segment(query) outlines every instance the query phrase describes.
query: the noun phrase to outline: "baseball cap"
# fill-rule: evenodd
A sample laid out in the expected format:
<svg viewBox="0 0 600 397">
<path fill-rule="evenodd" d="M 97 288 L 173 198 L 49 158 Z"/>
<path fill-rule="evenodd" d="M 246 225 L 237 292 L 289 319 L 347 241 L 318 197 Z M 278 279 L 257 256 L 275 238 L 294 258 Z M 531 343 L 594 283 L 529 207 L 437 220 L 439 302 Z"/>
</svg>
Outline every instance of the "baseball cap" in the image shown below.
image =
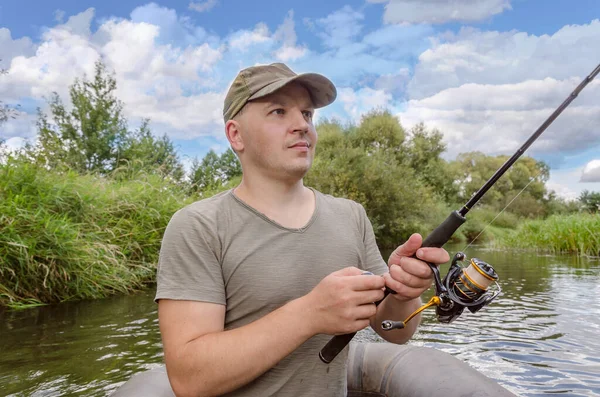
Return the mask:
<svg viewBox="0 0 600 397">
<path fill-rule="evenodd" d="M 296 74 L 289 67 L 282 63 L 274 63 L 267 65 L 253 66 L 240 71 L 231 85 L 224 101 L 223 115 L 225 123 L 235 116 L 243 107 L 247 102 L 256 99 L 266 96 L 276 91 L 286 85 L 294 81 L 303 85 L 308 91 L 315 108 L 320 108 L 329 105 L 335 100 L 337 93 L 335 86 L 330 80 L 320 74 L 312 73 Z"/>
</svg>

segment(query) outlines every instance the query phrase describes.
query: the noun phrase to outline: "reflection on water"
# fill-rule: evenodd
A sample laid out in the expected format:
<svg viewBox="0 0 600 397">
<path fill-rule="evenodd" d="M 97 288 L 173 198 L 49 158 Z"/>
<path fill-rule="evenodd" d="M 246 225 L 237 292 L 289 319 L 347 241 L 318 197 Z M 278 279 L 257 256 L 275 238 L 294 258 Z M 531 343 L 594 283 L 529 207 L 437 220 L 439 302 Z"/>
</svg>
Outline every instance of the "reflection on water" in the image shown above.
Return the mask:
<svg viewBox="0 0 600 397">
<path fill-rule="evenodd" d="M 567 396 L 592 396 L 600 394 L 600 339 L 600 261 L 563 257 L 489 251 L 474 248 L 467 252 L 467 256 L 475 256 L 492 264 L 500 276 L 503 294 L 488 306 L 475 314 L 466 311 L 453 324 L 440 324 L 435 319 L 435 310 L 427 309 L 419 332 L 410 343 L 439 349 L 453 354 L 519 395 L 526 396 L 539 396 L 551 393 Z M 152 290 L 130 296 L 121 296 L 99 301 L 72 303 L 18 312 L 0 312 L 0 396 L 107 396 L 134 373 L 162 364 L 162 351 Z M 374 334 L 363 331 L 358 336 L 364 340 L 381 340 Z"/>
</svg>

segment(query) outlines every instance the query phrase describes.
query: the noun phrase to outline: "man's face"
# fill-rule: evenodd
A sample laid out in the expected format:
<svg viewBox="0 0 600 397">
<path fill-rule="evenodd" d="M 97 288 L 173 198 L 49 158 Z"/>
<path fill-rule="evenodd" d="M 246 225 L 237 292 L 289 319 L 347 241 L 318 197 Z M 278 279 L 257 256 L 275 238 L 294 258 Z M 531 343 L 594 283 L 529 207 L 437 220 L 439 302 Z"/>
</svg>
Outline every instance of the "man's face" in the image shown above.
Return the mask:
<svg viewBox="0 0 600 397">
<path fill-rule="evenodd" d="M 241 160 L 244 167 L 244 172 L 260 172 L 274 178 L 287 180 L 300 179 L 307 173 L 311 166 L 314 157 L 317 135 L 312 119 L 314 112 L 314 108 L 308 92 L 301 84 L 291 83 L 271 95 L 249 102 L 245 107 L 241 115 L 236 118 L 240 126 L 240 134 L 243 141 L 243 148 L 239 151 Z"/>
</svg>

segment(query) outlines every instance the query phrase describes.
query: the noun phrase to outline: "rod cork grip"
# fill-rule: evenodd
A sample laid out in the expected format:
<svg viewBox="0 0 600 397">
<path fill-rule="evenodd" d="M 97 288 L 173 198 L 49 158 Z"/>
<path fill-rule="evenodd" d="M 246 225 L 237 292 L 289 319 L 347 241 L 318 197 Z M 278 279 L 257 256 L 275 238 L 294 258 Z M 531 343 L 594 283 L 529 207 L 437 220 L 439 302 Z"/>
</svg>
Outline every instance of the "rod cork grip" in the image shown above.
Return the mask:
<svg viewBox="0 0 600 397">
<path fill-rule="evenodd" d="M 466 221 L 466 218 L 460 215 L 458 211 L 454 211 L 435 229 L 425 238 L 422 244 L 423 247 L 435 247 L 439 248 L 443 246 L 452 236 L 457 229 Z"/>
<path fill-rule="evenodd" d="M 340 335 L 333 336 L 328 343 L 323 347 L 319 353 L 319 358 L 325 363 L 329 364 L 349 343 L 356 333 L 356 332 L 348 334 Z"/>
</svg>

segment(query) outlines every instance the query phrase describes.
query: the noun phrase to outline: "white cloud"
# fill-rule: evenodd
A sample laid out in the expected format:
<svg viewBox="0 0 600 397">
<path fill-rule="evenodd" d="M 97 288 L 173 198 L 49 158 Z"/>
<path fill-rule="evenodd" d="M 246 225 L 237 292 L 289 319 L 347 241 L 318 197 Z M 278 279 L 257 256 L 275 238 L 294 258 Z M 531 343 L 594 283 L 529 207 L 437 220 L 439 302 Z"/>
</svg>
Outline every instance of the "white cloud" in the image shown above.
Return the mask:
<svg viewBox="0 0 600 397">
<path fill-rule="evenodd" d="M 600 159 L 596 159 L 587 163 L 582 172 L 580 182 L 600 182 Z"/>
<path fill-rule="evenodd" d="M 306 47 L 297 45 L 297 36 L 295 30 L 294 13 L 291 9 L 283 22 L 280 26 L 279 26 L 274 35 L 274 39 L 282 42 L 282 46 L 275 53 L 275 57 L 279 60 L 284 62 L 296 60 L 306 55 L 308 51 Z"/>
<path fill-rule="evenodd" d="M 353 43 L 355 39 L 360 33 L 363 27 L 361 22 L 364 18 L 363 14 L 346 5 L 342 8 L 328 15 L 327 17 L 318 19 L 315 24 L 308 20 L 305 22 L 310 27 L 311 25 L 322 39 L 325 46 L 331 48 L 338 48 Z"/>
<path fill-rule="evenodd" d="M 22 55 L 26 56 L 34 55 L 36 47 L 28 37 L 24 37 L 13 41 L 10 30 L 6 28 L 0 28 L 0 68 L 9 68 L 11 62 L 14 57 Z"/>
<path fill-rule="evenodd" d="M 54 13 L 55 21 L 59 23 L 63 23 L 65 14 L 65 11 L 58 9 L 54 11 Z"/>
<path fill-rule="evenodd" d="M 595 58 L 597 43 L 600 39 L 600 21 L 596 20 L 586 25 L 572 25 L 564 27 L 552 35 L 535 36 L 513 31 L 505 33 L 479 31 L 472 29 L 464 29 L 456 35 L 452 34 L 436 39 L 432 48 L 422 52 L 408 87 L 409 102 L 399 115 L 403 123 L 410 125 L 421 121 L 442 131 L 449 146 L 448 157 L 452 158 L 460 152 L 478 150 L 493 154 L 514 152 L 568 96 L 599 61 Z M 561 156 L 598 145 L 600 141 L 600 130 L 596 127 L 600 122 L 600 81 L 595 80 L 589 85 L 529 149 L 528 155 L 552 154 L 559 164 Z M 565 63 L 564 59 L 572 59 L 577 61 Z"/>
<path fill-rule="evenodd" d="M 203 12 L 208 11 L 217 5 L 217 0 L 205 0 L 207 1 L 195 2 L 190 2 L 189 5 L 189 9 L 199 12 Z"/>
<path fill-rule="evenodd" d="M 422 53 L 415 68 L 413 78 L 408 87 L 408 92 L 411 98 L 418 99 L 432 95 L 446 88 L 457 87 L 467 83 L 494 84 L 516 83 L 528 80 L 540 80 L 550 77 L 557 79 L 563 79 L 575 76 L 585 77 L 598 64 L 597 49 L 600 38 L 600 20 L 596 19 L 588 24 L 580 25 L 567 25 L 551 35 L 530 35 L 524 32 L 511 31 L 507 32 L 485 31 L 469 28 L 462 28 L 457 34 L 449 33 L 434 39 L 431 48 Z"/>
<path fill-rule="evenodd" d="M 368 0 L 368 2 L 375 3 L 387 3 L 385 7 L 384 21 L 387 23 L 407 23 L 416 24 L 423 23 L 438 24 L 450 22 L 471 22 L 483 20 L 495 15 L 511 9 L 510 0 Z"/>
<path fill-rule="evenodd" d="M 265 43 L 271 43 L 273 40 L 269 32 L 267 25 L 263 23 L 258 23 L 252 31 L 246 30 L 239 31 L 231 35 L 229 39 L 229 44 L 230 48 L 243 52 L 248 51 L 253 45 Z"/>
<path fill-rule="evenodd" d="M 558 169 L 550 171 L 550 177 L 545 186 L 550 190 L 554 190 L 558 196 L 562 197 L 569 200 L 576 200 L 584 190 L 593 191 L 600 191 L 600 182 L 586 183 L 581 183 L 579 180 L 584 167 L 576 167 L 574 168 Z"/>
<path fill-rule="evenodd" d="M 375 90 L 368 87 L 362 88 L 356 91 L 348 87 L 338 88 L 338 94 L 339 100 L 343 103 L 344 111 L 352 117 L 355 122 L 359 121 L 362 115 L 369 111 L 378 108 L 389 108 L 392 104 L 392 95 L 382 90 Z"/>
</svg>

